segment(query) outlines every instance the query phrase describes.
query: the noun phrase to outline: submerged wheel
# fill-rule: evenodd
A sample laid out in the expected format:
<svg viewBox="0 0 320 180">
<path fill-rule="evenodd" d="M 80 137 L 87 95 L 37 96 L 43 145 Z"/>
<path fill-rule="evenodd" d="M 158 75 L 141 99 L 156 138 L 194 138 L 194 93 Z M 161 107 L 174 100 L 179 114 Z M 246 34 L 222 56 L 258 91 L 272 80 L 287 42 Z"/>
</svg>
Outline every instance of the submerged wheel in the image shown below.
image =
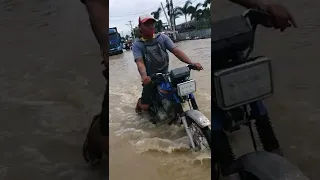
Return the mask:
<svg viewBox="0 0 320 180">
<path fill-rule="evenodd" d="M 212 145 L 211 136 L 211 129 L 208 127 L 203 127 L 203 128 L 199 126 L 196 122 L 190 119 L 188 121 L 189 128 L 190 126 L 191 134 L 192 134 L 194 143 L 197 149 L 202 150 L 204 149 L 211 150 Z"/>
</svg>

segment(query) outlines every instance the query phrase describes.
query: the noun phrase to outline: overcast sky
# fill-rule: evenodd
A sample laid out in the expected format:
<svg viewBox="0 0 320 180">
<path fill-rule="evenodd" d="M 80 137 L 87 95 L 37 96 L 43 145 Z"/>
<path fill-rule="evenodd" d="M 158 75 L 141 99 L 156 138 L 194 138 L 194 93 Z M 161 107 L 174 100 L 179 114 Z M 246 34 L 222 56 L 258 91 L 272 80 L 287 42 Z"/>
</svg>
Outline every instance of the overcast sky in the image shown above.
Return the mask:
<svg viewBox="0 0 320 180">
<path fill-rule="evenodd" d="M 148 14 L 157 10 L 161 5 L 160 3 L 162 2 L 165 9 L 166 0 L 110 0 L 109 3 L 110 7 L 109 18 L 109 27 L 117 27 L 118 30 L 121 35 L 125 35 L 130 33 L 130 27 L 131 26 L 125 25 L 130 23 L 127 21 L 132 21 L 132 23 L 133 27 L 137 26 L 138 22 L 138 19 L 139 15 L 148 13 Z M 179 6 L 181 7 L 185 4 L 186 0 L 173 0 L 173 5 L 174 7 Z M 176 24 L 179 24 L 185 22 L 185 20 L 184 16 L 177 18 L 176 20 Z M 203 4 L 204 0 L 191 0 L 193 6 L 197 6 L 195 5 L 200 2 Z M 160 20 L 162 20 L 162 22 L 167 22 L 165 16 L 163 12 L 161 12 L 160 16 Z M 190 17 L 188 17 L 188 20 L 190 20 Z"/>
</svg>

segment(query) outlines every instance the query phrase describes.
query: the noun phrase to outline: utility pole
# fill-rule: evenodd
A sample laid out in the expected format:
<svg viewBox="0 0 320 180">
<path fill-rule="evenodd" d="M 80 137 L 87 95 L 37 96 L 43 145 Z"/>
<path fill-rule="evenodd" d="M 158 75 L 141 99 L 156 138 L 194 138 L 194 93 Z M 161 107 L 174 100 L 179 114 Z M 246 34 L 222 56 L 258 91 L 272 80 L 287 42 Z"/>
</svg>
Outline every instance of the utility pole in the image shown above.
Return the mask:
<svg viewBox="0 0 320 180">
<path fill-rule="evenodd" d="M 171 19 L 172 15 L 171 8 L 169 1 L 170 0 L 166 0 L 168 11 L 169 20 L 170 24 L 169 24 L 171 31 L 173 29 L 172 24 L 172 17 Z"/>
<path fill-rule="evenodd" d="M 173 15 L 172 18 L 173 16 L 172 21 L 173 27 L 172 25 L 173 29 L 173 32 L 174 40 L 176 40 L 176 34 L 175 25 L 175 21 L 174 17 L 175 19 L 174 14 L 173 4 L 172 0 L 171 1 L 171 6 L 172 4 L 171 9 L 171 15 Z"/>
<path fill-rule="evenodd" d="M 130 28 L 133 35 L 133 38 L 135 38 L 135 32 L 133 30 L 132 25 L 132 21 L 131 20 L 127 22 L 129 22 L 129 24 L 125 24 L 131 27 Z"/>
<path fill-rule="evenodd" d="M 162 3 L 161 1 L 161 6 L 166 18 L 168 25 L 171 26 L 171 22 L 169 20 L 166 12 Z"/>
<path fill-rule="evenodd" d="M 170 20 L 169 22 L 167 15 L 167 14 L 163 6 L 162 2 L 161 1 L 161 6 L 163 10 L 169 25 L 169 27 L 170 25 L 173 32 L 174 40 L 176 40 L 176 34 L 175 27 L 174 23 L 172 19 L 173 10 L 172 6 L 173 8 L 173 5 L 171 6 L 168 0 L 167 1 L 167 2 L 169 10 L 170 18 L 169 16 Z M 172 0 L 171 0 L 171 4 L 172 4 Z"/>
</svg>

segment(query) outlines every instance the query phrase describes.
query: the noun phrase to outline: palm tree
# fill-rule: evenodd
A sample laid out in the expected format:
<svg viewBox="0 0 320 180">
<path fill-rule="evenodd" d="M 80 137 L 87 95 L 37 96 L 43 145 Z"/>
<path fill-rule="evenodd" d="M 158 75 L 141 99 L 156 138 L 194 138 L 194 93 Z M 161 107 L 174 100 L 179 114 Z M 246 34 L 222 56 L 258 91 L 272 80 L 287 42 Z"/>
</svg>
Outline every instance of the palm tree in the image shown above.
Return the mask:
<svg viewBox="0 0 320 180">
<path fill-rule="evenodd" d="M 152 12 L 151 11 L 151 16 L 152 14 L 155 19 L 159 19 L 160 15 L 160 14 L 162 11 L 163 10 L 159 7 L 156 11 Z"/>
<path fill-rule="evenodd" d="M 159 20 L 161 12 L 162 12 L 162 9 L 159 7 L 157 10 L 157 11 L 152 12 L 151 15 L 153 15 L 154 18 L 158 20 L 155 25 L 156 27 L 157 32 L 158 32 L 162 31 L 163 27 L 163 24 L 161 20 Z"/>
<path fill-rule="evenodd" d="M 175 7 L 173 10 L 173 12 L 172 17 L 174 26 L 176 26 L 176 19 L 183 15 L 183 14 L 178 7 Z"/>
<path fill-rule="evenodd" d="M 183 7 L 178 7 L 178 8 L 185 17 L 185 21 L 187 24 L 187 15 L 191 14 L 193 10 L 194 7 L 191 6 L 192 2 L 189 0 L 187 0 Z"/>
<path fill-rule="evenodd" d="M 166 7 L 168 12 L 166 13 L 168 14 L 170 23 L 172 27 L 171 27 L 172 29 L 175 23 L 174 14 L 174 12 L 173 4 L 172 0 L 168 1 L 170 0 L 166 0 Z"/>
<path fill-rule="evenodd" d="M 203 15 L 203 10 L 199 8 L 204 6 L 203 5 L 202 3 L 198 3 L 195 7 L 190 7 L 191 15 L 191 19 L 200 20 L 198 19 L 204 18 Z"/>
<path fill-rule="evenodd" d="M 204 5 L 203 3 L 203 7 L 205 7 L 205 8 L 209 6 L 209 10 L 210 8 L 211 0 L 205 0 Z"/>
<path fill-rule="evenodd" d="M 203 10 L 202 14 L 203 12 L 203 16 L 206 20 L 207 19 L 211 20 L 211 12 L 210 8 L 207 8 L 203 9 Z"/>
</svg>

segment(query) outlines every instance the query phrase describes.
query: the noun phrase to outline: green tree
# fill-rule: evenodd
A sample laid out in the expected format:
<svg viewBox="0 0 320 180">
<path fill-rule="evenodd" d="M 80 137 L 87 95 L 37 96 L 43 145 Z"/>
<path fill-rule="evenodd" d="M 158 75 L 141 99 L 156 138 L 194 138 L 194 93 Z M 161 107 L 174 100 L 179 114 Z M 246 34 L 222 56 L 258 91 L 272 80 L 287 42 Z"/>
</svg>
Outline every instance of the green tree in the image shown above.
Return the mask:
<svg viewBox="0 0 320 180">
<path fill-rule="evenodd" d="M 158 20 L 155 25 L 157 32 L 161 32 L 163 28 L 163 24 L 161 20 L 159 20 L 161 12 L 162 12 L 161 8 L 160 7 L 155 11 L 150 14 L 153 15 L 154 18 Z"/>
<path fill-rule="evenodd" d="M 155 11 L 150 13 L 152 14 L 150 15 L 154 15 L 152 16 L 156 19 L 159 19 L 160 17 L 160 15 L 162 11 L 160 7 Z"/>
<path fill-rule="evenodd" d="M 167 22 L 172 26 L 174 26 L 175 22 L 174 17 L 174 11 L 173 4 L 172 0 L 168 1 L 170 0 L 166 0 L 166 3 L 167 13 L 169 17 L 169 21 L 171 22 Z M 172 28 L 174 27 L 170 27 Z"/>
<path fill-rule="evenodd" d="M 192 14 L 192 13 L 194 9 L 195 8 L 191 6 L 192 2 L 189 0 L 187 0 L 184 5 L 183 7 L 178 7 L 178 8 L 180 11 L 185 17 L 185 21 L 187 24 L 187 15 Z"/>
<path fill-rule="evenodd" d="M 203 12 L 203 16 L 206 20 L 207 19 L 211 20 L 211 12 L 210 8 L 207 8 L 203 9 L 203 10 L 202 14 Z"/>
<path fill-rule="evenodd" d="M 207 8 L 208 6 L 210 10 L 211 0 L 205 0 L 204 5 L 203 3 L 203 7 Z"/>
<path fill-rule="evenodd" d="M 202 3 L 198 3 L 195 7 L 190 7 L 191 19 L 198 20 L 199 20 L 203 18 L 204 18 L 203 9 L 199 9 L 204 6 L 203 5 Z"/>
<path fill-rule="evenodd" d="M 183 14 L 178 7 L 175 7 L 173 10 L 173 12 L 172 17 L 174 26 L 176 26 L 176 19 L 183 15 Z"/>
<path fill-rule="evenodd" d="M 210 7 L 211 3 L 211 0 L 205 0 L 205 1 L 203 5 L 204 9 L 203 10 L 203 14 L 204 18 L 205 18 L 211 21 L 211 5 Z"/>
</svg>

